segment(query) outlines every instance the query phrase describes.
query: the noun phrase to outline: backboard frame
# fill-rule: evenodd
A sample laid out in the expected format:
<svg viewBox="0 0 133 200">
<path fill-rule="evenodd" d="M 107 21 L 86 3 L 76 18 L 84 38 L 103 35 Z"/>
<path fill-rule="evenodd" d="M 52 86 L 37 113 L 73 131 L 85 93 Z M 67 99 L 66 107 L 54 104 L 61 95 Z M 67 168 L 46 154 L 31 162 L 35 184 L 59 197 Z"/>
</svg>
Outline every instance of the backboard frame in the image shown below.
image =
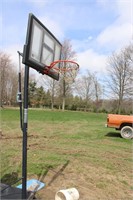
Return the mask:
<svg viewBox="0 0 133 200">
<path fill-rule="evenodd" d="M 23 53 L 23 61 L 22 59 L 23 64 L 27 65 L 27 66 L 31 67 L 36 70 L 42 74 L 45 74 L 45 67 L 49 66 L 51 63 L 52 62 L 60 59 L 61 57 L 61 50 L 62 46 L 60 42 L 57 39 L 35 16 L 31 13 L 29 14 L 28 23 L 26 39 L 26 42 L 24 46 Z M 55 72 L 52 68 L 47 75 L 53 78 L 54 79 L 59 80 L 59 73 Z M 34 53 L 35 51 L 35 55 Z"/>
</svg>

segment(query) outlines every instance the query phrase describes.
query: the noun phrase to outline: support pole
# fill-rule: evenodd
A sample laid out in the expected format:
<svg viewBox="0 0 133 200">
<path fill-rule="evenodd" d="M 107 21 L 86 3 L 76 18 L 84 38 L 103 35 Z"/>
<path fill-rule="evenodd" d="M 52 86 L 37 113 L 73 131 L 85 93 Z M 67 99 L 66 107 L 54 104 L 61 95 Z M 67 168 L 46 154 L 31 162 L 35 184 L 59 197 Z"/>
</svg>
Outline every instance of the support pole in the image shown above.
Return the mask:
<svg viewBox="0 0 133 200">
<path fill-rule="evenodd" d="M 22 110 L 22 100 L 21 85 L 21 55 L 23 57 L 22 53 L 21 53 L 18 51 L 17 51 L 19 55 L 19 72 L 18 76 L 19 88 L 18 89 L 17 100 L 19 104 L 20 110 L 20 125 L 22 131 L 23 129 L 23 125 Z"/>
<path fill-rule="evenodd" d="M 25 66 L 25 70 L 24 87 L 24 111 L 23 115 L 24 113 L 23 120 L 23 142 L 22 159 L 22 199 L 27 199 L 27 193 L 26 189 L 27 183 L 27 136 L 28 120 L 28 92 L 29 76 L 29 67 L 27 66 Z"/>
</svg>

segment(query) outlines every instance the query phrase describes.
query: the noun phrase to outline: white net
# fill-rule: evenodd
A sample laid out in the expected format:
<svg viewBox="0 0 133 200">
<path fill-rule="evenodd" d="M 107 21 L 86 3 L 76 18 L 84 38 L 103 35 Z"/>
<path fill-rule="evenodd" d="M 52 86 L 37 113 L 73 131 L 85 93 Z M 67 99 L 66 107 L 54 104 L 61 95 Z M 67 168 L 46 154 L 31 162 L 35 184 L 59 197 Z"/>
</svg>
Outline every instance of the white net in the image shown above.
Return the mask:
<svg viewBox="0 0 133 200">
<path fill-rule="evenodd" d="M 75 79 L 79 70 L 79 65 L 74 61 L 62 60 L 58 60 L 60 61 L 56 61 L 51 64 L 51 69 L 55 70 L 53 71 L 58 71 L 60 75 L 66 82 L 74 82 Z"/>
</svg>

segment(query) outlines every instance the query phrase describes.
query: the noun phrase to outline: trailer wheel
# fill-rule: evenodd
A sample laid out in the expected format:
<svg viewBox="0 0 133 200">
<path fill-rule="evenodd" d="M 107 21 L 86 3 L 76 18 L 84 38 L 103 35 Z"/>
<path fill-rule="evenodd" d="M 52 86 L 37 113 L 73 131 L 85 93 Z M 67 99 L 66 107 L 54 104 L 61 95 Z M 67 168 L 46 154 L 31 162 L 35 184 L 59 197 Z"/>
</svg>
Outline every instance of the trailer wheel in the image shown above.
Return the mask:
<svg viewBox="0 0 133 200">
<path fill-rule="evenodd" d="M 130 139 L 133 138 L 133 128 L 129 126 L 124 126 L 121 130 L 121 136 L 126 139 Z"/>
</svg>

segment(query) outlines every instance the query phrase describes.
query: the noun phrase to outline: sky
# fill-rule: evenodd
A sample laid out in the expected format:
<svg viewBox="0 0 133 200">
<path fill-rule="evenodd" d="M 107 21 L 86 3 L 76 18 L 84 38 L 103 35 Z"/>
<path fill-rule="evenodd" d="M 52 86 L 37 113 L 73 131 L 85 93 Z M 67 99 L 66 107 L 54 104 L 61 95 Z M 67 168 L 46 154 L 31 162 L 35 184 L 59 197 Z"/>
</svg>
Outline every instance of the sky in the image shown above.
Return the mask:
<svg viewBox="0 0 133 200">
<path fill-rule="evenodd" d="M 64 39 L 70 39 L 73 49 L 77 55 L 77 61 L 80 66 L 80 73 L 84 74 L 86 70 L 94 73 L 96 72 L 102 75 L 106 74 L 107 64 L 107 60 L 110 55 L 114 52 L 118 51 L 125 46 L 129 45 L 129 43 L 133 42 L 133 0 L 1 0 L 0 20 L 1 28 L 0 45 L 0 50 L 8 53 L 15 64 L 18 65 L 18 56 L 17 51 L 23 52 L 23 47 L 25 43 L 26 37 L 27 26 L 28 18 L 29 13 L 33 13 L 53 34 L 58 40 L 62 43 Z"/>
</svg>

